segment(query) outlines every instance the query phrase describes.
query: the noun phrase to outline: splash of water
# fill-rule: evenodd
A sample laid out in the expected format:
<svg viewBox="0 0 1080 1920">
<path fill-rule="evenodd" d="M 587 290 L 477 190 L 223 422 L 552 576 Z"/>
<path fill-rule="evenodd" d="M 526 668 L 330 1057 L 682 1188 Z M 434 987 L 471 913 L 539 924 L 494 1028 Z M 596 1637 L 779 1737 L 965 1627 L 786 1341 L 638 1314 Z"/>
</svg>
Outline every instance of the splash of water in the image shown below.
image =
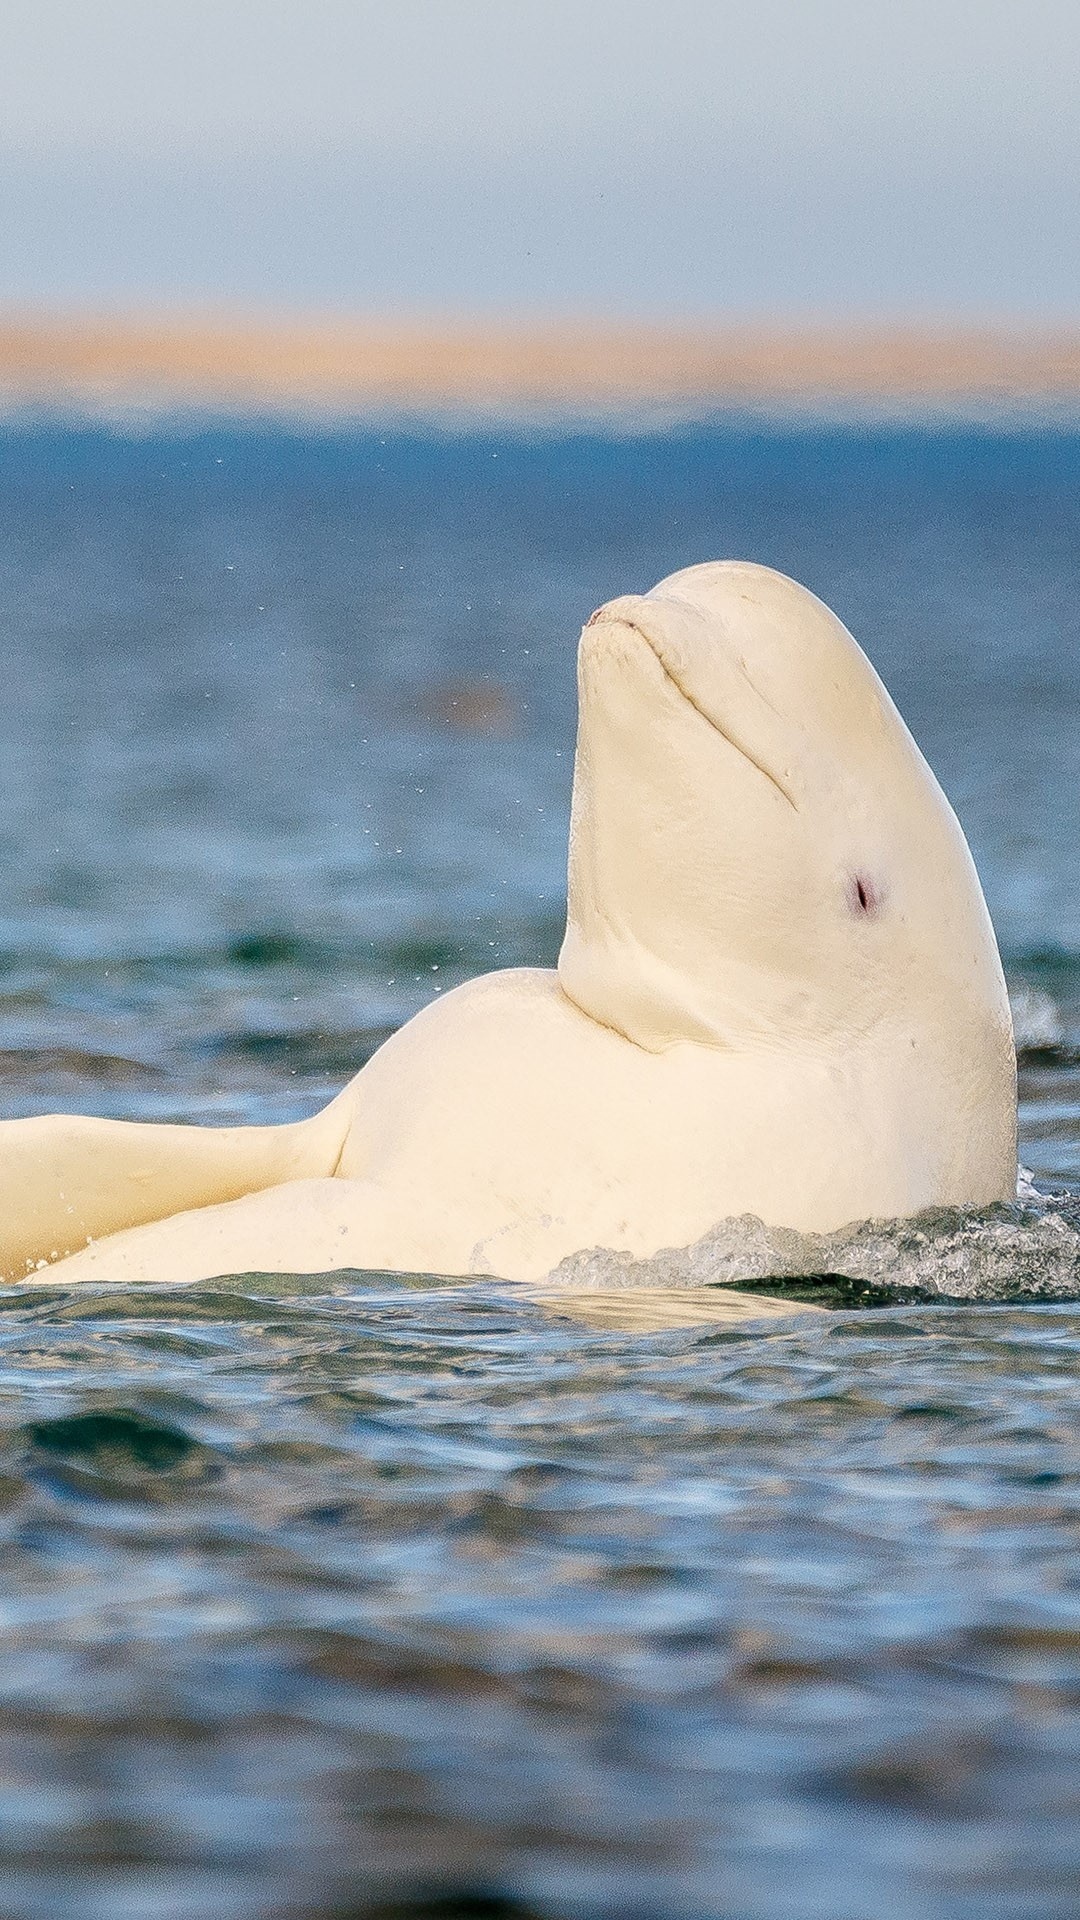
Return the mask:
<svg viewBox="0 0 1080 1920">
<path fill-rule="evenodd" d="M 587 1249 L 562 1261 L 549 1278 L 552 1283 L 583 1290 L 731 1286 L 838 1277 L 884 1293 L 971 1301 L 1066 1300 L 1080 1297 L 1080 1202 L 1068 1196 L 1040 1194 L 1022 1168 L 1016 1201 L 981 1209 L 936 1208 L 907 1219 L 859 1222 L 823 1236 L 769 1227 L 753 1215 L 724 1220 L 689 1247 L 664 1249 L 645 1259 L 606 1249 Z"/>
</svg>

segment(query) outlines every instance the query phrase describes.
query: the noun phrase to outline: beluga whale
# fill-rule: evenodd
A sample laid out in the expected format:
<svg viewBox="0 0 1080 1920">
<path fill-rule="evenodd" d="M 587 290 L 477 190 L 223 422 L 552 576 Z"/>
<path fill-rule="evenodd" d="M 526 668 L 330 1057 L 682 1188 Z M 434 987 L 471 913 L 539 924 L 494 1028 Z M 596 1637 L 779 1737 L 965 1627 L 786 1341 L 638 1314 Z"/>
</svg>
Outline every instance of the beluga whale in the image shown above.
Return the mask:
<svg viewBox="0 0 1080 1920">
<path fill-rule="evenodd" d="M 640 1258 L 697 1241 L 720 1221 L 750 1214 L 770 1226 L 824 1234 L 853 1222 L 1010 1200 L 1016 1188 L 1015 1056 L 1002 965 L 974 865 L 958 821 L 877 674 L 839 619 L 809 590 L 763 565 L 727 561 L 699 564 L 602 606 L 584 624 L 579 649 L 579 722 L 570 827 L 566 932 L 556 968 L 491 972 L 440 997 L 393 1035 L 326 1109 L 299 1124 L 219 1129 L 49 1116 L 0 1124 L 0 1264 L 8 1276 L 192 1282 L 230 1273 L 376 1269 L 541 1281 L 571 1255 L 597 1247 Z"/>
</svg>

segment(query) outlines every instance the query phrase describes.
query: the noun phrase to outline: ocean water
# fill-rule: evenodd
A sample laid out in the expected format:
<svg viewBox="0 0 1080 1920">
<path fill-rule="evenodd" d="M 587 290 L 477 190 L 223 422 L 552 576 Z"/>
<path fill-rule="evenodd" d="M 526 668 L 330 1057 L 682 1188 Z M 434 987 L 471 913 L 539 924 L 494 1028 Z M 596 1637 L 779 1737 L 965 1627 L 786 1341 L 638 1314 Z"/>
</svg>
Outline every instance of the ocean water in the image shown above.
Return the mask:
<svg viewBox="0 0 1080 1920">
<path fill-rule="evenodd" d="M 10 418 L 0 430 L 0 1047 L 6 1116 L 54 1109 L 213 1122 L 285 1119 L 312 1111 L 419 1005 L 477 970 L 554 959 L 561 931 L 577 629 L 598 602 L 703 557 L 746 556 L 790 571 L 833 604 L 872 656 L 962 816 L 999 932 L 1020 1040 L 1022 1157 L 1041 1193 L 982 1220 L 947 1216 L 806 1251 L 739 1227 L 659 1270 L 598 1269 L 548 1293 L 422 1277 L 238 1278 L 194 1288 L 0 1290 L 0 1915 L 68 1920 L 951 1920 L 1070 1920 L 1080 1902 L 1080 884 L 1080 430 L 1067 423 L 711 421 L 655 428 L 145 422 L 114 425 Z M 713 1282 L 739 1275 L 761 1290 L 762 1321 L 733 1323 Z"/>
</svg>

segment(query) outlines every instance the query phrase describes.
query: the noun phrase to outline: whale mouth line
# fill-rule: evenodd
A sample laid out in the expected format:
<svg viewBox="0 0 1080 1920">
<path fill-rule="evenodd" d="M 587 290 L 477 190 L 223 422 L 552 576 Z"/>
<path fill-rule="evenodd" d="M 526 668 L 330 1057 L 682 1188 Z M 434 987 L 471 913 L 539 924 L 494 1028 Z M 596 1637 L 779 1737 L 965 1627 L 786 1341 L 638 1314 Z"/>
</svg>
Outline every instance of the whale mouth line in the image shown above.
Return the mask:
<svg viewBox="0 0 1080 1920">
<path fill-rule="evenodd" d="M 782 780 L 718 722 L 680 681 L 645 628 L 636 621 L 621 614 L 619 619 L 638 633 L 645 642 L 666 678 L 680 696 L 705 723 L 768 781 L 794 811 L 799 812 L 798 804 L 790 790 Z"/>
</svg>

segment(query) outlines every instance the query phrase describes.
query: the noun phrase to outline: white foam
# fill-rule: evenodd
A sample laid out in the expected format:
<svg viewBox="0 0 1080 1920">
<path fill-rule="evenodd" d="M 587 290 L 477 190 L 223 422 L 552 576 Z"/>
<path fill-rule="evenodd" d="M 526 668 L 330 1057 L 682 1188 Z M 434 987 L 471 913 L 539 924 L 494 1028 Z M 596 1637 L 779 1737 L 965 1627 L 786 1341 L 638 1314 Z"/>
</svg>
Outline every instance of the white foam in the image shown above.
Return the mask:
<svg viewBox="0 0 1080 1920">
<path fill-rule="evenodd" d="M 1012 983 L 1009 990 L 1016 1048 L 1020 1052 L 1034 1049 L 1058 1047 L 1064 1044 L 1066 1039 L 1065 1021 L 1061 1010 L 1051 995 L 1043 990 L 1026 983 Z"/>
<path fill-rule="evenodd" d="M 941 1209 L 903 1220 L 861 1222 L 823 1237 L 767 1227 L 753 1215 L 722 1221 L 691 1247 L 664 1249 L 640 1261 L 625 1253 L 596 1248 L 564 1259 L 550 1277 L 551 1282 L 581 1290 L 745 1285 L 768 1280 L 833 1275 L 885 1289 L 904 1288 L 961 1300 L 1064 1299 L 1080 1297 L 1080 1204 L 1065 1197 L 1039 1195 L 1027 1176 L 1018 1202 L 982 1210 Z"/>
</svg>

